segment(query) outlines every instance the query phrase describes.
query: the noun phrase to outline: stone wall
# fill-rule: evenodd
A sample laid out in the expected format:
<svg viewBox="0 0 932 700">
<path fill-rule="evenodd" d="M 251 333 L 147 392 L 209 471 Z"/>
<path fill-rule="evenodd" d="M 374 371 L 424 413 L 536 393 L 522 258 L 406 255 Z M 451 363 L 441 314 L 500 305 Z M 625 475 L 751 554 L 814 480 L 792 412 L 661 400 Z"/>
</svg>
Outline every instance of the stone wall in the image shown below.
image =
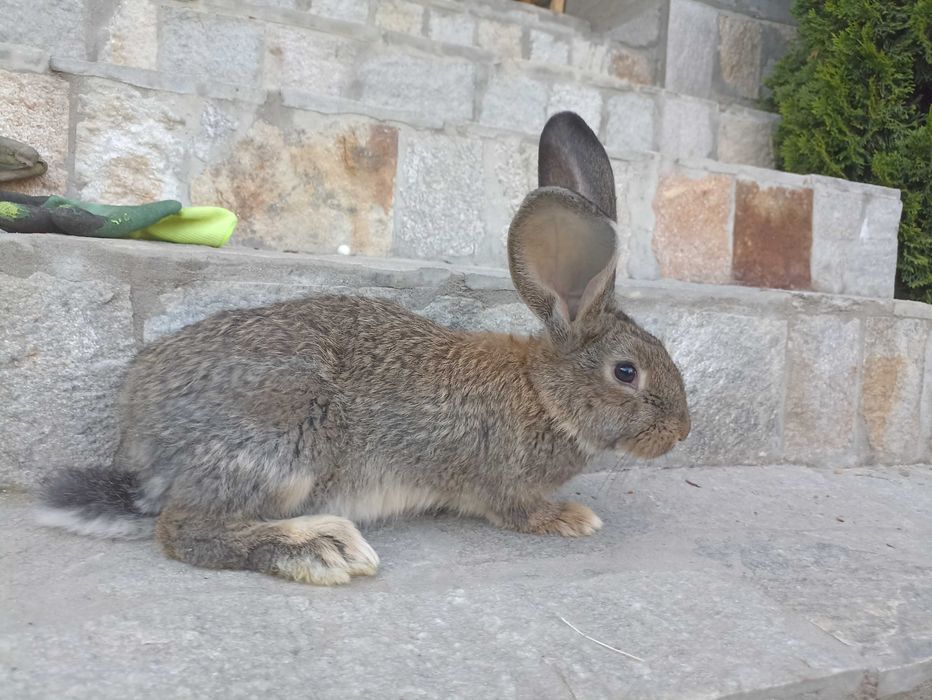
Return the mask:
<svg viewBox="0 0 932 700">
<path fill-rule="evenodd" d="M 898 192 L 829 179 L 787 175 L 770 171 L 773 115 L 645 85 L 656 77 L 653 67 L 641 77 L 626 71 L 647 55 L 633 37 L 624 41 L 592 32 L 585 22 L 506 0 L 475 2 L 387 0 L 109 0 L 105 2 L 13 0 L 12 22 L 0 27 L 0 39 L 19 43 L 0 44 L 0 133 L 35 145 L 51 162 L 47 176 L 20 184 L 19 189 L 125 204 L 174 197 L 186 203 L 227 206 L 241 218 L 233 245 L 328 255 L 345 245 L 353 254 L 428 259 L 503 267 L 507 225 L 520 200 L 536 183 L 536 138 L 549 113 L 575 109 L 596 129 L 611 155 L 619 191 L 622 274 L 633 280 L 665 279 L 833 292 L 872 297 L 892 297 L 900 203 Z"/>
<path fill-rule="evenodd" d="M 671 90 L 724 103 L 736 103 L 757 106 L 759 100 L 769 93 L 763 82 L 787 50 L 789 42 L 796 35 L 795 22 L 790 12 L 791 0 L 625 0 L 568 0 L 567 12 L 591 22 L 591 26 L 613 39 L 638 48 L 652 59 L 658 84 Z"/>
<path fill-rule="evenodd" d="M 356 293 L 393 299 L 439 322 L 456 327 L 533 333 L 538 324 L 517 298 L 504 272 L 409 261 L 326 258 L 232 249 L 220 250 L 152 243 L 69 238 L 60 236 L 0 234 L 0 399 L 0 484 L 28 486 L 52 469 L 68 464 L 101 465 L 109 461 L 118 438 L 113 400 L 127 361 L 142 344 L 224 308 L 252 306 L 323 291 Z M 668 282 L 623 282 L 617 292 L 624 308 L 665 341 L 684 372 L 695 424 L 690 439 L 657 464 L 682 466 L 798 463 L 830 468 L 867 464 L 908 464 L 932 460 L 932 307 L 918 303 Z"/>
</svg>

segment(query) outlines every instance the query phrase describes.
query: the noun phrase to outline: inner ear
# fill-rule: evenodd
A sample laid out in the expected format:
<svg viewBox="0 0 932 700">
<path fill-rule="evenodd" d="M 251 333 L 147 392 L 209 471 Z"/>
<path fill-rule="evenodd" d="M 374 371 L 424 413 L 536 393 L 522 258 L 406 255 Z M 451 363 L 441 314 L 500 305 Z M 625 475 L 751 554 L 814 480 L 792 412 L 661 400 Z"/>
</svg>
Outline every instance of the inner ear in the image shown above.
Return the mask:
<svg viewBox="0 0 932 700">
<path fill-rule="evenodd" d="M 528 195 L 513 222 L 509 235 L 509 254 L 512 276 L 519 293 L 532 310 L 546 321 L 556 311 L 570 324 L 596 303 L 605 303 L 607 287 L 613 286 L 616 251 L 616 233 L 613 225 L 593 203 L 573 192 L 557 187 L 539 189 Z"/>
<path fill-rule="evenodd" d="M 592 286 L 597 284 L 599 275 L 613 258 L 615 249 L 614 232 L 610 225 L 593 225 L 593 221 L 580 217 L 577 213 L 551 204 L 543 207 L 528 220 L 528 225 L 535 229 L 535 243 L 526 247 L 525 260 L 529 268 L 534 270 L 541 283 L 554 292 L 567 309 L 568 320 L 572 323 L 576 319 L 587 290 L 593 292 Z"/>
</svg>

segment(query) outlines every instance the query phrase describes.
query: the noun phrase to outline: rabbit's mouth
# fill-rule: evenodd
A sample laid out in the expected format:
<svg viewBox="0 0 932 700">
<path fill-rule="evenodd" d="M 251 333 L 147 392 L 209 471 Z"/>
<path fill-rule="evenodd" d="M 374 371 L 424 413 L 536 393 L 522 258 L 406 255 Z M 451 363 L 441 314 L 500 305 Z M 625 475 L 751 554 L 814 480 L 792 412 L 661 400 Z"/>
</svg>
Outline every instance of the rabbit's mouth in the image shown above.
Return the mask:
<svg viewBox="0 0 932 700">
<path fill-rule="evenodd" d="M 669 428 L 665 426 L 653 426 L 632 437 L 623 437 L 616 442 L 613 448 L 617 451 L 622 451 L 639 458 L 648 459 L 654 459 L 667 453 L 679 442 L 680 438 L 678 431 Z"/>
</svg>

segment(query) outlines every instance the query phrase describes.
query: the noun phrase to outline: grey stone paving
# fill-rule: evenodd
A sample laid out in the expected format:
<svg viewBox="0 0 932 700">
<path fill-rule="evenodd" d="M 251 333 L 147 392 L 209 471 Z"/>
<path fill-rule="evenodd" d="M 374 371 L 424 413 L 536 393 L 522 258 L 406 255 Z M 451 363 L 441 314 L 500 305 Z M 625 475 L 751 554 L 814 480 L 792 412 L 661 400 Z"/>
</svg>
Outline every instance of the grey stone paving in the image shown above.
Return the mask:
<svg viewBox="0 0 932 700">
<path fill-rule="evenodd" d="M 160 557 L 153 542 L 123 543 L 85 539 L 39 528 L 30 522 L 28 495 L 9 493 L 0 499 L 0 523 L 7 534 L 0 542 L 0 695 L 7 698 L 248 698 L 252 697 L 519 698 L 801 698 L 812 699 L 932 698 L 932 468 L 837 470 L 761 466 L 659 470 L 645 467 L 625 472 L 587 474 L 568 485 L 567 494 L 593 507 L 607 523 L 597 536 L 576 541 L 511 534 L 476 521 L 442 517 L 393 522 L 364 530 L 384 561 L 378 576 L 333 590 L 304 586 L 249 573 L 201 571 Z M 575 633 L 561 617 L 589 636 L 643 659 L 635 661 Z"/>
</svg>

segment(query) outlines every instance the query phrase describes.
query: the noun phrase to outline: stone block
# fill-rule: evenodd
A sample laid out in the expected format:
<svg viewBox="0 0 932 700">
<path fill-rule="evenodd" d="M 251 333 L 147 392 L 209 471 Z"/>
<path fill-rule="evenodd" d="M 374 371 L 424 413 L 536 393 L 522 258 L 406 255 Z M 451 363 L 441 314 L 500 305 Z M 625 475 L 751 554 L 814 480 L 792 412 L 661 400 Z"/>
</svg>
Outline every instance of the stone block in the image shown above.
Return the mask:
<svg viewBox="0 0 932 700">
<path fill-rule="evenodd" d="M 658 108 L 652 95 L 637 93 L 621 93 L 610 96 L 606 102 L 605 147 L 611 151 L 657 151 L 655 138 Z"/>
<path fill-rule="evenodd" d="M 790 323 L 787 347 L 787 390 L 784 426 L 784 455 L 787 460 L 798 463 L 829 467 L 848 466 L 857 461 L 857 451 L 855 439 L 858 397 L 860 320 L 835 316 L 801 315 Z"/>
<path fill-rule="evenodd" d="M 421 35 L 424 21 L 425 8 L 421 4 L 404 0 L 379 0 L 376 6 L 375 21 L 376 25 L 384 30 L 414 35 Z"/>
<path fill-rule="evenodd" d="M 861 387 L 861 416 L 867 431 L 867 437 L 873 460 L 882 463 L 910 463 L 930 456 L 921 438 L 920 416 L 925 354 L 929 335 L 929 322 L 923 319 L 889 318 L 870 318 L 866 321 L 864 342 L 863 375 Z"/>
<path fill-rule="evenodd" d="M 33 147 L 48 165 L 48 171 L 41 177 L 2 183 L 0 189 L 32 194 L 66 193 L 68 177 L 67 168 L 69 129 L 69 85 L 67 81 L 55 76 L 32 73 L 17 73 L 0 70 L 0 135 L 15 139 Z"/>
<path fill-rule="evenodd" d="M 599 133 L 602 119 L 602 95 L 598 90 L 575 83 L 560 83 L 553 86 L 547 110 L 548 116 L 566 110 L 575 112 L 582 117 L 595 133 Z"/>
<path fill-rule="evenodd" d="M 479 18 L 477 22 L 476 42 L 479 47 L 492 53 L 499 59 L 522 59 L 522 41 L 523 27 L 518 24 L 503 22 L 488 18 Z"/>
<path fill-rule="evenodd" d="M 195 123 L 197 98 L 169 93 L 141 90 L 125 84 L 97 79 L 87 79 L 78 93 L 74 162 L 74 185 L 79 196 L 87 200 L 131 204 L 161 199 L 187 199 L 185 168 L 189 145 L 189 125 Z"/>
<path fill-rule="evenodd" d="M 537 187 L 537 147 L 535 142 L 523 139 L 499 137 L 485 140 L 483 145 L 484 151 L 485 175 L 483 195 L 485 206 L 485 228 L 487 235 L 481 262 L 497 267 L 507 267 L 507 234 L 512 218 L 526 195 Z"/>
<path fill-rule="evenodd" d="M 653 204 L 656 221 L 656 229 L 653 235 L 653 250 L 659 265 L 660 274 L 665 278 L 704 283 L 727 284 L 731 277 L 731 240 L 729 222 L 734 184 L 731 177 L 724 175 L 707 175 L 696 178 L 674 173 L 661 178 Z"/>
<path fill-rule="evenodd" d="M 712 97 L 713 77 L 717 63 L 718 33 L 718 11 L 711 6 L 690 0 L 670 0 L 666 44 L 668 48 L 666 59 L 665 89 L 700 97 Z"/>
<path fill-rule="evenodd" d="M 128 282 L 105 279 L 81 266 L 60 278 L 39 271 L 24 279 L 16 269 L 0 272 L 0 365 L 0 481 L 7 483 L 29 483 L 59 467 L 108 466 L 117 442 L 115 399 L 124 366 L 134 351 L 133 319 Z"/>
<path fill-rule="evenodd" d="M 753 166 L 768 169 L 774 169 L 773 133 L 779 120 L 775 115 L 755 111 L 727 109 L 719 113 L 719 121 L 717 151 L 717 159 L 721 162 Z"/>
<path fill-rule="evenodd" d="M 920 404 L 921 452 L 918 458 L 920 462 L 932 463 L 932 320 L 926 320 L 926 331 L 927 335 L 922 396 Z"/>
<path fill-rule="evenodd" d="M 860 188 L 845 188 L 831 179 L 817 179 L 813 186 L 813 220 L 812 287 L 820 291 L 886 298 L 893 296 L 897 248 L 897 234 L 902 204 L 898 198 L 878 195 Z"/>
<path fill-rule="evenodd" d="M 724 93 L 748 99 L 757 99 L 760 88 L 762 38 L 761 33 L 761 24 L 754 20 L 739 16 L 722 14 L 718 19 L 719 30 L 718 67 Z"/>
<path fill-rule="evenodd" d="M 470 15 L 463 13 L 448 13 L 432 8 L 430 12 L 428 23 L 428 36 L 432 39 L 446 43 L 470 46 L 475 43 L 476 31 L 476 19 Z"/>
<path fill-rule="evenodd" d="M 387 51 L 367 56 L 357 68 L 355 89 L 361 101 L 374 103 L 379 106 L 395 109 L 421 112 L 443 120 L 465 121 L 473 119 L 476 65 L 468 61 L 417 54 L 408 54 L 398 51 Z"/>
<path fill-rule="evenodd" d="M 116 6 L 112 16 L 102 31 L 102 45 L 99 59 L 105 62 L 153 70 L 157 69 L 158 53 L 158 6 L 149 0 L 120 0 Z"/>
<path fill-rule="evenodd" d="M 399 166 L 394 254 L 403 257 L 449 260 L 473 256 L 481 245 L 484 233 L 483 220 L 483 167 L 482 142 L 477 139 L 456 137 L 440 134 L 412 133 L 406 135 Z"/>
<path fill-rule="evenodd" d="M 571 41 L 571 51 L 570 55 L 571 65 L 587 72 L 600 73 L 604 72 L 609 52 L 609 45 L 603 41 L 595 41 L 587 37 L 574 35 Z"/>
<path fill-rule="evenodd" d="M 548 84 L 534 79 L 516 70 L 504 68 L 495 71 L 491 77 L 482 100 L 479 118 L 481 124 L 494 127 L 538 135 L 546 122 L 550 89 Z"/>
<path fill-rule="evenodd" d="M 369 15 L 369 0 L 312 0 L 311 7 L 311 12 L 324 17 L 363 24 L 367 22 Z"/>
<path fill-rule="evenodd" d="M 634 279 L 657 279 L 660 275 L 657 260 L 652 247 L 652 239 L 656 226 L 656 219 L 653 208 L 659 177 L 659 157 L 639 154 L 630 160 L 612 160 L 616 186 L 620 255 L 627 257 L 619 261 L 619 276 L 627 276 Z"/>
<path fill-rule="evenodd" d="M 89 18 L 91 5 L 83 0 L 57 0 L 53 2 L 34 2 L 30 0 L 19 0 L 3 4 L 3 21 L 0 25 L 0 42 L 28 45 L 48 50 L 51 54 L 85 59 L 87 55 L 85 31 Z"/>
<path fill-rule="evenodd" d="M 394 190 L 398 145 L 397 129 L 365 120 L 292 112 L 288 127 L 277 126 L 261 119 L 236 132 L 239 136 L 228 136 L 227 155 L 212 162 L 192 182 L 192 196 L 199 204 L 224 206 L 236 212 L 240 219 L 233 243 L 263 248 L 333 254 L 344 244 L 355 254 L 374 256 L 387 255 L 392 246 Z"/>
<path fill-rule="evenodd" d="M 611 38 L 633 47 L 649 47 L 655 45 L 658 41 L 665 18 L 663 12 L 665 3 L 657 2 L 633 7 L 640 10 L 634 14 L 623 19 L 607 33 Z"/>
<path fill-rule="evenodd" d="M 692 430 L 689 438 L 660 462 L 664 464 L 688 465 L 703 464 L 759 464 L 778 458 L 780 451 L 781 411 L 785 388 L 784 379 L 787 327 L 785 321 L 760 315 L 753 316 L 711 311 L 658 310 L 655 303 L 644 300 L 628 300 L 621 305 L 640 323 L 663 342 L 683 374 L 692 418 Z"/>
<path fill-rule="evenodd" d="M 358 52 L 358 45 L 333 34 L 328 34 L 278 25 L 270 25 L 266 33 L 266 58 L 264 66 L 265 85 L 270 89 L 283 88 L 293 88 L 328 96 L 340 96 L 348 87 L 352 78 L 352 67 L 356 60 Z"/>
<path fill-rule="evenodd" d="M 202 80 L 214 80 L 226 83 L 246 85 L 255 85 L 260 79 L 263 56 L 263 40 L 261 27 L 255 23 L 237 18 L 188 10 L 169 6 L 162 9 L 162 21 L 160 29 L 161 43 L 158 56 L 158 66 L 160 70 L 170 73 L 188 74 Z"/>
<path fill-rule="evenodd" d="M 565 65 L 569 63 L 570 45 L 569 39 L 552 33 L 532 28 L 529 32 L 529 57 L 532 62 Z"/>
<path fill-rule="evenodd" d="M 607 73 L 612 76 L 632 83 L 648 85 L 654 83 L 654 73 L 652 61 L 642 52 L 615 45 L 609 52 L 607 64 Z"/>
<path fill-rule="evenodd" d="M 716 119 L 717 115 L 713 110 L 713 106 L 706 102 L 682 97 L 667 93 L 662 101 L 660 145 L 661 152 L 675 159 L 711 158 L 715 150 Z"/>
<path fill-rule="evenodd" d="M 781 187 L 762 187 L 754 182 L 739 179 L 736 185 L 732 272 L 734 281 L 750 286 L 790 289 L 809 289 L 811 285 L 812 213 L 813 190 Z"/>
</svg>

